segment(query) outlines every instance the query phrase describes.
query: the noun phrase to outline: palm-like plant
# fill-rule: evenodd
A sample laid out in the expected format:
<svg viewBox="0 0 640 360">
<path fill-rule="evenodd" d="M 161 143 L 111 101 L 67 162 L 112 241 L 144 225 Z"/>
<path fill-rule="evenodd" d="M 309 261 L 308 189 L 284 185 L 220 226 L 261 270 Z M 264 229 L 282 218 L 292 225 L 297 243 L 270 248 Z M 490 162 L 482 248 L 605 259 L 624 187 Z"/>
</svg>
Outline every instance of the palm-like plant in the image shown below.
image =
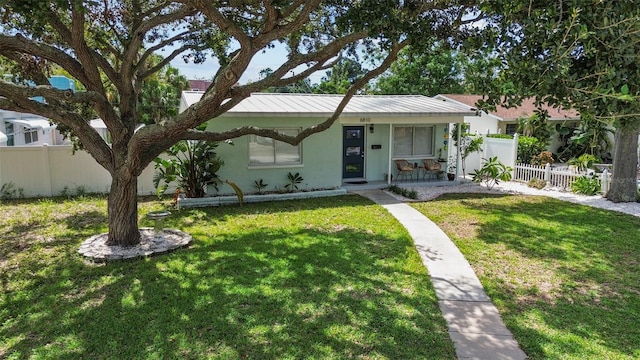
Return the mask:
<svg viewBox="0 0 640 360">
<path fill-rule="evenodd" d="M 174 183 L 184 192 L 187 197 L 193 198 L 204 197 L 206 193 L 207 186 L 213 186 L 217 191 L 218 185 L 221 181 L 216 173 L 224 163 L 215 151 L 218 143 L 202 141 L 186 140 L 177 143 L 165 151 L 166 158 L 159 157 L 154 160 L 156 172 L 153 181 L 159 197 L 167 190 L 169 184 Z M 163 184 L 159 185 L 162 180 Z"/>
<path fill-rule="evenodd" d="M 549 144 L 552 133 L 552 127 L 548 124 L 549 114 L 547 110 L 538 109 L 531 116 L 518 119 L 518 132 L 525 136 L 536 138 L 546 145 Z"/>
<path fill-rule="evenodd" d="M 501 181 L 509 181 L 512 177 L 512 168 L 499 161 L 497 157 L 498 156 L 487 159 L 483 159 L 484 163 L 481 169 L 477 169 L 474 173 L 471 173 L 474 182 L 480 183 L 483 182 L 489 190 Z"/>
</svg>

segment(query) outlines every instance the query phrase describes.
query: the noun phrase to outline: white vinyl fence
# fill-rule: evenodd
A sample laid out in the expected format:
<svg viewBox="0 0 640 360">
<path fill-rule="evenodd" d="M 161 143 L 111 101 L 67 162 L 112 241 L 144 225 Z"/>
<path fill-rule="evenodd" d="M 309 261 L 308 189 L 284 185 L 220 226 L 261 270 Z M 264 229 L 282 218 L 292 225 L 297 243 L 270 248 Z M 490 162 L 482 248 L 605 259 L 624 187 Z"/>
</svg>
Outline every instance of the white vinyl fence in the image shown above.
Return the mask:
<svg viewBox="0 0 640 360">
<path fill-rule="evenodd" d="M 516 164 L 517 160 L 517 155 L 518 139 L 517 135 L 512 139 L 494 138 L 485 136 L 483 140 L 483 158 L 489 159 L 487 158 L 497 157 L 502 163 L 513 168 Z"/>
<path fill-rule="evenodd" d="M 482 167 L 484 161 L 482 160 L 497 156 L 500 161 L 506 165 L 511 167 L 515 167 L 517 156 L 517 136 L 513 139 L 494 138 L 483 135 L 483 142 L 481 152 L 475 152 L 470 154 L 465 161 L 466 166 L 465 173 L 467 175 Z M 452 151 L 450 155 L 455 158 L 456 151 L 455 147 L 452 147 Z"/>
<path fill-rule="evenodd" d="M 564 190 L 569 190 L 573 182 L 581 176 L 589 175 L 586 173 L 577 171 L 575 168 L 564 166 L 540 166 L 517 163 L 517 155 L 518 137 L 516 133 L 513 139 L 494 138 L 484 136 L 483 143 L 483 148 L 481 153 L 471 154 L 467 159 L 467 174 L 481 167 L 483 162 L 482 159 L 486 159 L 497 156 L 499 161 L 513 168 L 513 181 L 528 182 L 533 179 L 537 179 L 544 180 L 550 186 L 560 188 Z M 610 187 L 612 176 L 609 170 L 605 169 L 602 173 L 597 173 L 596 176 L 600 179 L 601 185 L 601 192 L 606 195 Z"/>
<path fill-rule="evenodd" d="M 72 146 L 53 146 L 44 145 L 40 146 L 22 146 L 0 147 L 0 187 L 11 183 L 15 190 L 27 197 L 50 196 L 61 195 L 64 191 L 68 194 L 73 194 L 79 191 L 90 193 L 108 193 L 110 188 L 111 180 L 110 174 L 103 168 L 85 151 L 78 151 L 72 155 Z M 142 173 L 138 178 L 138 194 L 143 195 L 155 194 L 155 189 L 152 182 L 154 171 L 153 162 Z"/>
<path fill-rule="evenodd" d="M 542 166 L 523 164 L 516 164 L 512 180 L 515 181 L 528 182 L 535 179 L 545 180 L 549 186 L 557 187 L 566 190 L 571 188 L 571 185 L 578 177 L 590 175 L 579 171 L 571 167 L 554 167 L 549 164 Z M 611 176 L 606 168 L 602 173 L 597 173 L 596 176 L 600 179 L 601 185 L 601 193 L 606 194 L 611 186 Z"/>
</svg>

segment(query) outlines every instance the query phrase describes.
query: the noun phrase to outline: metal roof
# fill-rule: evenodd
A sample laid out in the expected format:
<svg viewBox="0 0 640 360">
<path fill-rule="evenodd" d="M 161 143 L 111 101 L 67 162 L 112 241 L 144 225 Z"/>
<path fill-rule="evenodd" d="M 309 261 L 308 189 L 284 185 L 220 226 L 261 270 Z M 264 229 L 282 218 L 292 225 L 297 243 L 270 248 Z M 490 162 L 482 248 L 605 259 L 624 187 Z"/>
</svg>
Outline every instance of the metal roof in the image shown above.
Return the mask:
<svg viewBox="0 0 640 360">
<path fill-rule="evenodd" d="M 453 116 L 457 115 L 462 116 L 475 115 L 475 111 L 469 107 L 424 96 L 416 95 L 355 95 L 342 112 L 342 116 L 400 116 L 404 117 Z M 253 93 L 230 110 L 224 115 L 231 116 L 326 116 L 332 114 L 342 99 L 344 95 L 273 93 Z M 188 107 L 200 100 L 204 92 L 196 91 L 184 91 L 182 94 L 183 106 Z"/>
</svg>

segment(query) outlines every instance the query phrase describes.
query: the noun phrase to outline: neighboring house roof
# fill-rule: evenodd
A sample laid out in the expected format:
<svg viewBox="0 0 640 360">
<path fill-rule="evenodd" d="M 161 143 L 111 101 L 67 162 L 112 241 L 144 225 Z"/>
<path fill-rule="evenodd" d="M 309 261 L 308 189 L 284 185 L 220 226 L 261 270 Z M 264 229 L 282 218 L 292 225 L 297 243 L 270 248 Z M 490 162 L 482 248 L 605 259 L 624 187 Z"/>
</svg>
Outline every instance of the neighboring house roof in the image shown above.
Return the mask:
<svg viewBox="0 0 640 360">
<path fill-rule="evenodd" d="M 16 125 L 20 125 L 27 128 L 38 128 L 44 130 L 51 128 L 55 128 L 55 125 L 50 124 L 49 120 L 43 118 L 39 118 L 33 117 L 35 118 L 8 119 L 4 119 L 4 121 L 16 124 Z"/>
<path fill-rule="evenodd" d="M 476 114 L 469 106 L 445 102 L 421 95 L 355 95 L 349 102 L 342 113 L 342 116 L 392 116 L 415 117 L 420 116 L 424 117 L 445 115 L 449 116 L 456 115 L 465 116 Z M 326 116 L 333 113 L 342 99 L 344 95 L 278 93 L 254 93 L 229 110 L 225 116 L 295 116 L 299 117 L 306 116 Z M 182 96 L 181 110 L 199 101 L 204 93 L 193 91 L 183 91 Z"/>
<path fill-rule="evenodd" d="M 535 99 L 531 98 L 523 100 L 521 105 L 517 107 L 511 108 L 500 106 L 496 106 L 496 110 L 489 113 L 497 117 L 503 121 L 516 121 L 518 118 L 531 116 L 539 107 L 535 105 Z M 483 99 L 483 95 L 455 94 L 440 94 L 435 97 L 446 101 L 451 101 L 469 106 L 475 107 L 478 101 Z M 579 119 L 579 114 L 576 110 L 570 109 L 566 109 L 554 108 L 548 105 L 542 105 L 540 108 L 549 112 L 550 120 Z"/>
<path fill-rule="evenodd" d="M 208 80 L 188 80 L 189 84 L 189 88 L 193 91 L 206 91 L 206 90 L 212 83 L 212 81 Z"/>
<path fill-rule="evenodd" d="M 106 130 L 108 129 L 106 125 L 102 119 L 98 118 L 89 121 L 89 125 L 93 128 L 97 130 Z M 134 130 L 134 132 L 136 132 L 140 129 L 146 125 L 144 124 L 138 124 Z"/>
</svg>

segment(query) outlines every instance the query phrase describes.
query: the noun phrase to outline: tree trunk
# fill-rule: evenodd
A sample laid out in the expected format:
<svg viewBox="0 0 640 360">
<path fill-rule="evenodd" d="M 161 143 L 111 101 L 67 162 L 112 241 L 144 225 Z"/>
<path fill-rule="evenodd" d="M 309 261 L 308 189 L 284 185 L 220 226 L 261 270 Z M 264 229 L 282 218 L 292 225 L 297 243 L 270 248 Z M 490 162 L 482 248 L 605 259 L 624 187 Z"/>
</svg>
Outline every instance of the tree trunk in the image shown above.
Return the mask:
<svg viewBox="0 0 640 360">
<path fill-rule="evenodd" d="M 137 177 L 126 170 L 120 169 L 112 176 L 112 182 L 110 192 L 108 199 L 108 210 L 109 232 L 107 245 L 130 246 L 134 246 L 140 243 L 140 233 L 138 227 L 137 186 Z"/>
<path fill-rule="evenodd" d="M 638 138 L 638 120 L 634 121 L 629 121 L 625 124 L 617 127 L 615 134 L 614 156 L 613 163 L 613 174 L 611 186 L 607 196 L 608 200 L 615 202 L 633 202 L 637 201 L 637 160 Z"/>
</svg>

